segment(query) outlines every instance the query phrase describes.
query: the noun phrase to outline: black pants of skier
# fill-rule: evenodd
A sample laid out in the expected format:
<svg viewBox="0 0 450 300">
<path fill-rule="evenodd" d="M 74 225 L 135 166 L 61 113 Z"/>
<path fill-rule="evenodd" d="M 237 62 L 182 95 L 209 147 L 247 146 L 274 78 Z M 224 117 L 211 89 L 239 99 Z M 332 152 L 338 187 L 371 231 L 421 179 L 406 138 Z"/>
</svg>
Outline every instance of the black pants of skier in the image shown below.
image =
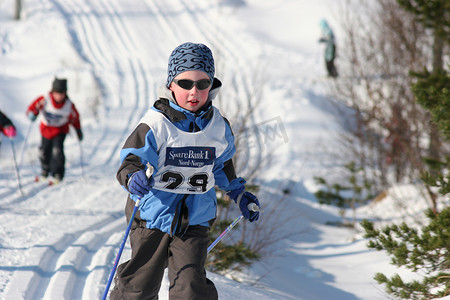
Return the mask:
<svg viewBox="0 0 450 300">
<path fill-rule="evenodd" d="M 63 144 L 67 134 L 60 134 L 55 137 L 51 139 L 49 139 L 42 137 L 39 156 L 41 164 L 42 170 L 42 175 L 46 176 L 51 175 L 61 180 L 64 176 L 65 170 L 65 159 L 64 148 Z"/>
<path fill-rule="evenodd" d="M 122 264 L 118 268 L 115 280 L 115 286 L 110 296 L 110 300 L 130 300 L 157 299 L 164 273 L 165 268 L 168 267 L 169 287 L 169 300 L 218 300 L 218 294 L 213 282 L 206 278 L 205 265 L 209 240 L 208 236 L 209 228 L 202 226 L 189 226 L 185 234 L 181 237 L 172 236 L 159 230 L 145 228 L 145 221 L 141 220 L 138 212 L 134 220 L 130 234 L 130 240 L 132 252 L 130 260 Z M 128 197 L 126 212 L 127 218 L 129 218 L 135 202 Z"/>
<path fill-rule="evenodd" d="M 333 59 L 329 61 L 325 61 L 328 74 L 328 76 L 335 78 L 339 75 L 338 74 L 336 68 L 334 64 L 334 59 Z"/>
</svg>

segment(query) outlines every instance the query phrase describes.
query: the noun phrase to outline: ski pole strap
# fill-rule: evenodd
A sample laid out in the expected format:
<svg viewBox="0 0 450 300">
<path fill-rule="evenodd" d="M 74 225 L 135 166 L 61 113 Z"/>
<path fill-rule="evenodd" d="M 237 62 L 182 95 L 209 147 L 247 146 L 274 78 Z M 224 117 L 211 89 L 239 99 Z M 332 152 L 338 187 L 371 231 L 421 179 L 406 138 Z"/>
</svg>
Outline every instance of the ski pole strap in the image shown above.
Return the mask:
<svg viewBox="0 0 450 300">
<path fill-rule="evenodd" d="M 236 200 L 237 206 L 240 207 L 240 203 L 245 192 L 245 190 L 241 192 L 238 196 Z"/>
</svg>

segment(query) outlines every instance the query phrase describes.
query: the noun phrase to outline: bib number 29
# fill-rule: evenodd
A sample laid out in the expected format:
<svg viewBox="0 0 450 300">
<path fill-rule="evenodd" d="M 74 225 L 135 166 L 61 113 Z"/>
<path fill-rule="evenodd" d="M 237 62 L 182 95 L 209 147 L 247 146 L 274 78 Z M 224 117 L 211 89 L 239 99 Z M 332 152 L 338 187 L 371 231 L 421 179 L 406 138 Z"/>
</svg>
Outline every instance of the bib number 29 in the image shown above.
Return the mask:
<svg viewBox="0 0 450 300">
<path fill-rule="evenodd" d="M 187 179 L 187 190 L 191 192 L 205 192 L 208 184 L 208 173 L 195 173 Z M 185 178 L 182 173 L 178 172 L 170 171 L 166 171 L 168 172 L 163 173 L 161 177 L 162 182 L 166 182 L 165 188 L 173 190 L 180 188 L 185 182 Z"/>
</svg>

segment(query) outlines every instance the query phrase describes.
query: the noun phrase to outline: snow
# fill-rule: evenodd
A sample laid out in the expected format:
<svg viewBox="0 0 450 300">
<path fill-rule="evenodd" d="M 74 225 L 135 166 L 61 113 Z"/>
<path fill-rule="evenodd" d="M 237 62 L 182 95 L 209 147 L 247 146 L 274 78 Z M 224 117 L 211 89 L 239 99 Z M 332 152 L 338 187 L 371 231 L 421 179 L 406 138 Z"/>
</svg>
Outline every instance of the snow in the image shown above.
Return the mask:
<svg viewBox="0 0 450 300">
<path fill-rule="evenodd" d="M 279 214 L 296 218 L 282 228 L 289 237 L 279 242 L 272 253 L 240 275 L 244 284 L 213 273 L 207 274 L 216 284 L 221 299 L 366 299 L 375 300 L 389 297 L 373 279 L 375 272 L 410 274 L 391 266 L 387 255 L 367 249 L 361 231 L 326 225 L 327 221 L 341 220 L 336 209 L 318 204 L 312 193 L 317 189 L 312 177 L 335 173 L 338 164 L 328 156 L 336 142 L 340 121 L 334 112 L 335 100 L 329 97 L 322 58 L 323 47 L 318 43 L 320 19 L 326 18 L 339 35 L 335 11 L 339 1 L 331 0 L 214 1 L 186 0 L 29 0 L 24 3 L 23 21 L 12 21 L 14 0 L 3 0 L 0 4 L 0 109 L 10 117 L 18 128 L 19 136 L 11 141 L 4 138 L 0 150 L 0 299 L 98 299 L 102 295 L 126 226 L 123 210 L 126 196 L 114 177 L 119 163 L 119 152 L 125 139 L 155 99 L 158 86 L 165 83 L 167 60 L 171 50 L 184 41 L 201 42 L 211 46 L 216 59 L 217 75 L 224 83 L 223 94 L 227 89 L 235 91 L 223 113 L 231 115 L 249 93 L 257 91 L 259 105 L 252 118 L 254 128 L 265 134 L 268 127 L 275 131 L 273 135 L 265 135 L 259 149 L 263 154 L 272 153 L 272 162 L 257 180 L 262 186 L 259 198 L 268 208 L 272 198 L 282 197 L 280 189 L 288 187 L 290 191 Z M 31 125 L 24 113 L 31 100 L 48 91 L 54 75 L 68 77 L 69 94 L 80 111 L 85 138 L 80 145 L 73 131 L 65 140 L 67 177 L 61 184 L 51 187 L 33 181 L 39 172 L 38 153 L 40 138 L 37 122 Z M 387 197 L 381 201 L 358 210 L 356 217 L 400 221 L 405 219 L 399 208 L 405 207 L 405 201 L 414 201 L 416 210 L 407 212 L 412 217 L 428 206 L 411 185 L 397 188 L 399 197 Z M 12 148 L 18 161 L 24 196 L 19 192 Z M 161 299 L 168 299 L 166 279 L 160 294 Z M 128 243 L 120 261 L 124 261 L 131 255 Z M 262 214 L 261 221 L 271 216 Z M 226 238 L 232 238 L 233 231 Z"/>
</svg>

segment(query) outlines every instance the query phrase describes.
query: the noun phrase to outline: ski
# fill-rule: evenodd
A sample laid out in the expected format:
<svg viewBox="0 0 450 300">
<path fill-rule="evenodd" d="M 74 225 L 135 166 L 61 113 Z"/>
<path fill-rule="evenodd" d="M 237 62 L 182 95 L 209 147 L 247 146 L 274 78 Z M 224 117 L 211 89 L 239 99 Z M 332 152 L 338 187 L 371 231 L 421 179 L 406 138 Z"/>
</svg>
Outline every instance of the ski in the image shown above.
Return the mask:
<svg viewBox="0 0 450 300">
<path fill-rule="evenodd" d="M 49 186 L 55 185 L 60 183 L 61 182 L 57 179 L 45 177 L 42 177 L 38 175 L 36 175 L 35 178 L 35 182 L 38 182 L 47 183 L 48 187 Z"/>
</svg>

